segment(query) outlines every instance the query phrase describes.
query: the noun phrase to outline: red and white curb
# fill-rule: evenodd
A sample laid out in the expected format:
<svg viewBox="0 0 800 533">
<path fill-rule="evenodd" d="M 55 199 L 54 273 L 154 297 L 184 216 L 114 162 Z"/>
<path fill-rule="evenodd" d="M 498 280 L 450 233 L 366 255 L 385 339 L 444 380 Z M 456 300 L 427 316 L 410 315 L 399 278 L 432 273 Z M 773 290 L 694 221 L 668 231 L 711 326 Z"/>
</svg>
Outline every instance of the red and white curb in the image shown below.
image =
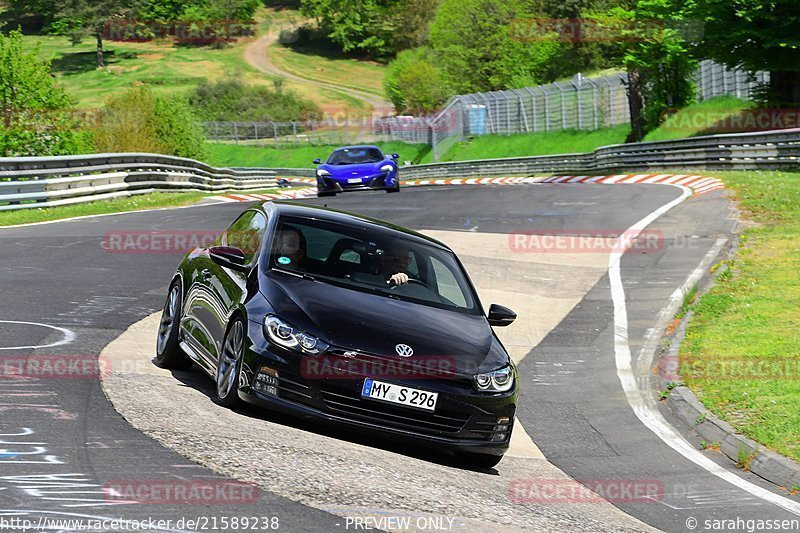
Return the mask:
<svg viewBox="0 0 800 533">
<path fill-rule="evenodd" d="M 273 194 L 237 193 L 233 193 L 209 197 L 205 199 L 221 203 L 242 202 L 259 202 L 268 200 L 285 199 L 291 199 L 316 197 L 316 187 L 307 187 L 300 189 Z"/>
<path fill-rule="evenodd" d="M 509 185 L 548 183 L 573 183 L 580 184 L 584 183 L 605 184 L 663 184 L 682 185 L 692 189 L 695 195 L 703 194 L 724 188 L 724 183 L 720 179 L 703 176 L 687 174 L 622 174 L 618 175 L 585 175 L 579 176 L 569 175 L 538 177 L 511 177 L 423 180 L 401 182 L 406 186 L 502 184 Z"/>
<path fill-rule="evenodd" d="M 447 179 L 401 181 L 401 185 L 405 187 L 421 186 L 460 185 L 517 185 L 551 183 L 566 184 L 582 184 L 586 183 L 614 185 L 625 184 L 664 184 L 686 186 L 697 196 L 725 188 L 723 182 L 717 178 L 691 174 L 619 174 L 617 175 L 569 175 L 530 177 L 459 178 Z M 315 186 L 275 194 L 232 194 L 210 197 L 209 199 L 224 202 L 251 202 L 278 199 L 307 198 L 316 196 Z M 291 177 L 286 179 L 291 182 L 306 184 L 316 184 L 316 180 L 311 178 L 297 178 Z"/>
</svg>

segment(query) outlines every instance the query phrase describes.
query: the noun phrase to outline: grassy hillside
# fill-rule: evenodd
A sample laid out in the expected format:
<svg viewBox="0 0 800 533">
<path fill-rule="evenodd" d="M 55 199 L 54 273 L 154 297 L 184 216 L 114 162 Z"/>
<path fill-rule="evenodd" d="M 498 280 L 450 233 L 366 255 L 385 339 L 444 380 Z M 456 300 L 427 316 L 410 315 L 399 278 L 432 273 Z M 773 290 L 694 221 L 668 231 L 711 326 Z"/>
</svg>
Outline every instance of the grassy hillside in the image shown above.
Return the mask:
<svg viewBox="0 0 800 533">
<path fill-rule="evenodd" d="M 269 83 L 267 79 L 246 64 L 241 57 L 241 45 L 235 45 L 222 49 L 212 49 L 208 47 L 173 46 L 169 43 L 138 43 L 106 42 L 105 47 L 105 68 L 96 68 L 96 45 L 90 40 L 71 47 L 65 37 L 55 36 L 26 36 L 25 41 L 32 47 L 36 44 L 40 44 L 42 57 L 52 60 L 52 70 L 58 81 L 75 100 L 80 108 L 87 109 L 101 106 L 105 97 L 111 93 L 138 85 L 148 85 L 160 92 L 173 93 L 188 92 L 205 79 L 216 80 L 229 74 L 241 77 L 252 83 Z"/>
<path fill-rule="evenodd" d="M 736 114 L 744 110 L 754 107 L 754 103 L 731 96 L 719 96 L 693 104 L 682 109 L 664 122 L 660 128 L 649 133 L 646 137 L 645 141 L 655 141 L 676 139 L 699 135 L 723 133 L 714 127 L 724 117 Z"/>
<path fill-rule="evenodd" d="M 441 161 L 454 161 L 553 154 L 587 152 L 605 145 L 624 142 L 629 129 L 626 125 L 592 131 L 576 130 L 562 130 L 547 132 L 511 135 L 489 135 L 477 136 L 456 144 L 442 157 Z"/>
<path fill-rule="evenodd" d="M 283 70 L 306 79 L 330 83 L 374 94 L 380 97 L 384 96 L 383 82 L 386 69 L 385 65 L 372 61 L 360 60 L 337 51 L 335 47 L 324 41 L 275 44 L 270 47 L 270 55 L 274 64 Z M 269 10 L 274 26 L 298 26 L 302 20 L 299 10 L 283 9 L 281 10 Z"/>
<path fill-rule="evenodd" d="M 261 72 L 248 64 L 244 57 L 244 49 L 253 39 L 244 39 L 220 49 L 209 46 L 177 46 L 168 40 L 139 43 L 106 41 L 104 45 L 106 67 L 97 69 L 95 43 L 91 38 L 73 47 L 64 36 L 26 35 L 25 40 L 29 46 L 40 45 L 42 57 L 51 60 L 54 75 L 82 110 L 100 107 L 106 95 L 138 85 L 148 85 L 160 92 L 171 93 L 188 92 L 204 80 L 217 80 L 226 76 L 233 76 L 247 83 L 271 85 L 275 77 Z M 324 107 L 334 107 L 361 111 L 363 104 L 350 96 L 328 89 L 308 86 L 301 83 L 287 82 L 285 87 Z M 259 36 L 271 26 L 274 10 L 260 9 L 257 14 Z"/>
</svg>

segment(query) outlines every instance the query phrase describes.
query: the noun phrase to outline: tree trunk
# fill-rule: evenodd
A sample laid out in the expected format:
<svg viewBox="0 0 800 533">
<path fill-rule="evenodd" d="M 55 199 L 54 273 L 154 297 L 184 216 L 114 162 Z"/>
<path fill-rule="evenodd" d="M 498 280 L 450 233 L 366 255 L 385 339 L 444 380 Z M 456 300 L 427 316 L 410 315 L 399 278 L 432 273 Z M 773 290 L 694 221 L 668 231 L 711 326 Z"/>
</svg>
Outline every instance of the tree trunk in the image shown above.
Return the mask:
<svg viewBox="0 0 800 533">
<path fill-rule="evenodd" d="M 643 98 L 642 94 L 643 82 L 639 70 L 635 68 L 628 68 L 628 82 L 627 89 L 630 117 L 631 130 L 625 142 L 639 142 L 643 140 L 645 133 L 645 119 L 643 113 Z"/>
<path fill-rule="evenodd" d="M 796 107 L 800 106 L 800 71 L 770 71 L 769 92 L 768 97 L 770 105 L 778 107 Z"/>
<path fill-rule="evenodd" d="M 96 35 L 97 41 L 97 67 L 100 68 L 104 67 L 103 50 L 103 46 L 102 31 L 98 31 Z"/>
</svg>

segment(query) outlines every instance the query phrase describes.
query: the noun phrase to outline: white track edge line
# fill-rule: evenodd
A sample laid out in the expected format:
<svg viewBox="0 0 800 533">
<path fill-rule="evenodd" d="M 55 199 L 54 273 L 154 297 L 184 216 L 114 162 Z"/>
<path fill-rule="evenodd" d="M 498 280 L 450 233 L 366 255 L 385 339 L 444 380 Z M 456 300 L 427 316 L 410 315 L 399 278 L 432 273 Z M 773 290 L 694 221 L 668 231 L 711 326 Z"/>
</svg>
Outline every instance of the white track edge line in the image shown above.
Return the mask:
<svg viewBox="0 0 800 533">
<path fill-rule="evenodd" d="M 609 275 L 614 313 L 614 348 L 617 373 L 627 400 L 637 417 L 649 429 L 671 448 L 706 471 L 764 501 L 777 506 L 800 517 L 800 504 L 756 485 L 727 470 L 703 455 L 697 450 L 673 427 L 664 418 L 658 409 L 652 394 L 645 394 L 637 387 L 631 364 L 631 355 L 628 334 L 628 324 L 625 292 L 621 277 L 621 260 L 625 250 L 612 252 L 609 258 Z M 645 228 L 659 217 L 691 196 L 693 192 L 687 187 L 679 186 L 683 193 L 680 197 L 660 207 L 626 230 L 625 235 L 629 243 Z M 620 248 L 619 243 L 614 249 Z"/>
</svg>

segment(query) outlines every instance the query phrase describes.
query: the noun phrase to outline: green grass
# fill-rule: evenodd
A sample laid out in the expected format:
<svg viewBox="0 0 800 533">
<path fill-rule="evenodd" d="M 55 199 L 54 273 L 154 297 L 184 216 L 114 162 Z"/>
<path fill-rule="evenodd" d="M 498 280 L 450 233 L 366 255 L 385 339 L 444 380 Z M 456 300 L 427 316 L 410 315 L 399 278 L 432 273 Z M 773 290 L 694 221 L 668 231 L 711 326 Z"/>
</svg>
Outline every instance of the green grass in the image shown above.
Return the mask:
<svg viewBox="0 0 800 533">
<path fill-rule="evenodd" d="M 694 314 L 680 352 L 682 368 L 707 368 L 707 372 L 683 372 L 685 381 L 711 411 L 729 422 L 739 431 L 769 448 L 800 461 L 800 323 L 800 172 L 754 172 L 714 172 L 739 196 L 746 218 L 753 223 L 742 234 L 741 246 L 725 274 L 718 277 L 716 285 L 692 306 Z M 755 377 L 747 365 L 778 361 L 785 370 L 785 378 Z M 735 375 L 720 365 L 734 361 L 739 372 Z M 710 365 L 716 363 L 719 371 L 712 371 Z"/>
<path fill-rule="evenodd" d="M 272 83 L 265 76 L 246 64 L 242 56 L 242 43 L 221 49 L 215 49 L 205 46 L 177 46 L 164 42 L 137 43 L 105 42 L 104 49 L 105 68 L 96 68 L 96 52 L 94 43 L 89 40 L 72 47 L 65 38 L 58 36 L 37 36 L 27 35 L 24 40 L 29 47 L 39 44 L 41 48 L 41 56 L 52 61 L 52 69 L 59 83 L 76 102 L 78 107 L 84 109 L 100 107 L 109 94 L 139 85 L 147 85 L 162 93 L 187 93 L 206 79 L 215 80 L 233 74 L 251 83 Z"/>
<path fill-rule="evenodd" d="M 23 38 L 28 47 L 40 44 L 42 57 L 51 60 L 54 76 L 81 109 L 100 108 L 108 95 L 139 85 L 147 85 L 162 93 L 188 93 L 204 80 L 217 80 L 231 75 L 249 84 L 272 84 L 275 77 L 263 73 L 248 64 L 244 58 L 244 48 L 251 41 L 242 40 L 219 49 L 208 46 L 177 46 L 167 40 L 141 43 L 104 41 L 105 68 L 96 68 L 96 46 L 92 38 L 72 47 L 65 36 L 27 35 Z M 335 91 L 289 82 L 285 86 L 323 107 L 359 111 L 363 110 L 365 104 L 350 96 Z M 273 12 L 264 8 L 259 10 L 256 17 L 260 34 L 268 28 Z"/>
<path fill-rule="evenodd" d="M 335 45 L 322 40 L 313 42 L 301 41 L 296 43 L 276 44 L 271 47 L 269 52 L 273 63 L 283 70 L 306 79 L 325 82 L 370 93 L 381 97 L 385 96 L 383 85 L 386 67 L 382 64 L 372 61 L 362 60 L 339 51 Z M 299 26 L 304 20 L 298 9 L 266 9 L 266 17 L 274 27 L 289 28 Z"/>
<path fill-rule="evenodd" d="M 657 129 L 651 132 L 645 137 L 645 141 L 653 141 L 668 140 L 700 135 L 725 133 L 725 131 L 715 131 L 715 124 L 725 116 L 734 115 L 746 109 L 752 108 L 754 103 L 730 96 L 718 96 L 688 106 L 680 110 L 674 115 L 670 117 Z"/>
<path fill-rule="evenodd" d="M 217 194 L 190 191 L 188 192 L 159 192 L 95 202 L 47 208 L 31 208 L 9 211 L 0 211 L 0 226 L 4 226 L 49 221 L 82 216 L 106 214 L 166 207 L 174 207 L 194 204 L 205 197 Z M 279 189 L 265 189 L 256 191 L 247 191 L 247 193 L 274 193 Z"/>
<path fill-rule="evenodd" d="M 454 144 L 442 157 L 441 161 L 456 161 L 510 157 L 588 152 L 605 145 L 623 143 L 630 129 L 626 125 L 592 131 L 576 130 L 559 130 L 548 132 L 508 135 L 490 135 L 476 136 L 468 140 Z"/>
<path fill-rule="evenodd" d="M 331 48 L 320 43 L 299 43 L 288 45 L 275 44 L 269 49 L 273 63 L 285 71 L 307 79 L 329 83 L 373 94 L 377 96 L 384 97 L 383 81 L 385 76 L 385 66 L 375 62 L 363 61 L 332 53 Z"/>
<path fill-rule="evenodd" d="M 175 192 L 163 193 L 159 192 L 109 200 L 48 208 L 31 208 L 9 211 L 0 211 L 0 226 L 4 226 L 55 220 L 80 216 L 104 214 L 155 208 L 160 207 L 172 207 L 192 204 L 209 195 L 198 192 Z"/>
<path fill-rule="evenodd" d="M 590 152 L 602 146 L 623 143 L 630 130 L 628 125 L 621 125 L 592 131 L 580 130 L 559 130 L 535 133 L 508 135 L 491 135 L 477 136 L 455 144 L 443 155 L 441 161 L 457 161 L 496 158 Z M 682 138 L 709 133 L 704 125 L 713 124 L 714 118 L 734 114 L 748 108 L 753 107 L 751 103 L 732 97 L 725 96 L 712 98 L 684 108 L 670 122 L 646 135 L 645 141 L 650 141 Z"/>
<path fill-rule="evenodd" d="M 277 148 L 270 146 L 262 146 L 209 143 L 209 163 L 216 166 L 231 167 L 268 167 L 291 168 L 311 168 L 315 165 L 311 162 L 316 158 L 325 159 L 337 146 L 314 146 L 306 145 L 283 148 Z M 400 165 L 405 161 L 412 161 L 414 165 L 430 161 L 430 149 L 428 145 L 410 144 L 399 142 L 376 143 L 387 154 L 396 153 L 400 155 Z"/>
</svg>

